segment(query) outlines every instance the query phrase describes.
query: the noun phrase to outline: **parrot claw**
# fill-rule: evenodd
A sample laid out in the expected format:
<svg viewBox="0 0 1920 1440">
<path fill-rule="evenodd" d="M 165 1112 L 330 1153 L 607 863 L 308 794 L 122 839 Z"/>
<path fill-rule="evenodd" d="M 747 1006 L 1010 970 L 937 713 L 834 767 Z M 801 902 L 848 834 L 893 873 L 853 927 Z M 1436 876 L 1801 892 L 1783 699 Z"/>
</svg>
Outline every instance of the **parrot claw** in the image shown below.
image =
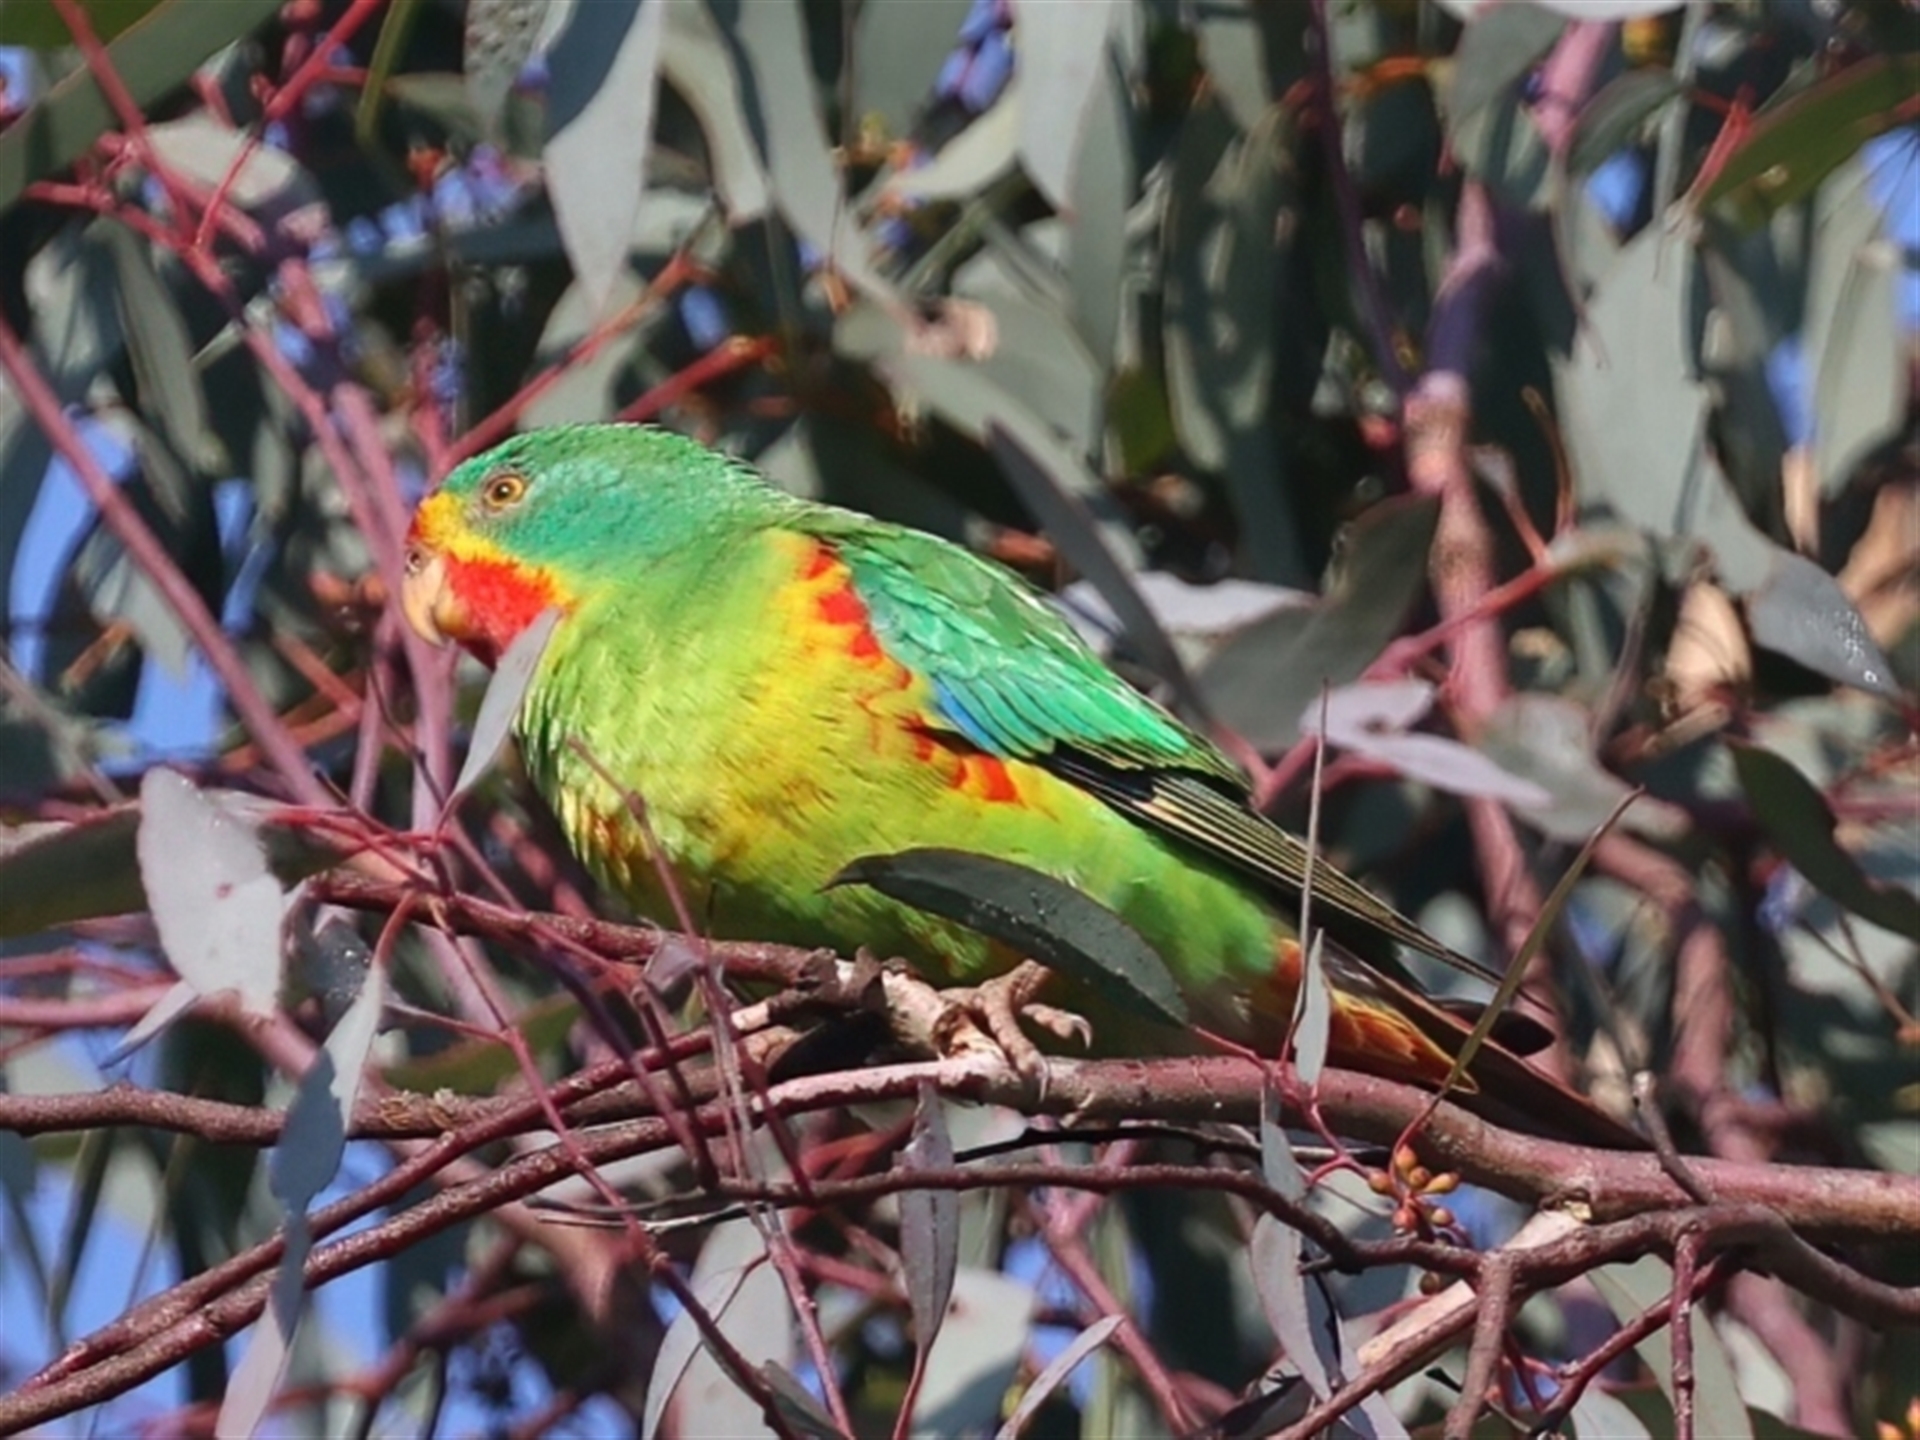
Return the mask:
<svg viewBox="0 0 1920 1440">
<path fill-rule="evenodd" d="M 1053 1006 L 1037 1003 L 1035 998 L 1050 978 L 1050 971 L 1030 959 L 1004 974 L 967 989 L 949 989 L 941 993 L 946 1006 L 934 1038 L 943 1052 L 963 1047 L 966 1033 L 983 1031 L 1015 1071 L 1035 1084 L 1043 1103 L 1047 1095 L 1048 1073 L 1046 1060 L 1021 1026 L 1023 1017 L 1060 1039 L 1078 1039 L 1084 1044 L 1091 1040 L 1091 1028 L 1083 1018 Z"/>
</svg>

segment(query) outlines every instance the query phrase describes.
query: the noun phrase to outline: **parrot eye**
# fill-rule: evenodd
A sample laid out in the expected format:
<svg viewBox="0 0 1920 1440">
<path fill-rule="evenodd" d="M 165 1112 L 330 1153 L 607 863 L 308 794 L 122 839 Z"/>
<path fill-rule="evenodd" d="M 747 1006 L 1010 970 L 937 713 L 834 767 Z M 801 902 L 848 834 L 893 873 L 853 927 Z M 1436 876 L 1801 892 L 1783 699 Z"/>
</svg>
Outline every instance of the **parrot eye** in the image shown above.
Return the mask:
<svg viewBox="0 0 1920 1440">
<path fill-rule="evenodd" d="M 494 512 L 503 511 L 518 503 L 524 496 L 529 484 L 523 475 L 507 471 L 487 481 L 482 493 L 482 502 L 487 509 Z"/>
</svg>

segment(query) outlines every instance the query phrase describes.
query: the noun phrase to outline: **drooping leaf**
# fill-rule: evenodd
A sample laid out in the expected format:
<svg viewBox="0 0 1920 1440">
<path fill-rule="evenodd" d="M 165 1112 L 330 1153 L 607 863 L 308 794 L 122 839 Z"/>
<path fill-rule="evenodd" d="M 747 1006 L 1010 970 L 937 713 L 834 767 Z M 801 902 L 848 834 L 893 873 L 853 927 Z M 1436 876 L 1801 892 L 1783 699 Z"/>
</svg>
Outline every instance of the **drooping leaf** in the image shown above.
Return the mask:
<svg viewBox="0 0 1920 1440">
<path fill-rule="evenodd" d="M 155 270 L 150 252 L 132 231 L 115 223 L 101 232 L 116 266 L 123 325 L 142 400 L 179 454 L 197 469 L 209 474 L 227 464 L 218 438 L 210 424 L 205 395 L 194 362 L 194 346 L 180 309 Z"/>
<path fill-rule="evenodd" d="M 722 1329 L 743 1359 L 756 1366 L 769 1361 L 789 1366 L 792 1354 L 791 1311 L 780 1276 L 766 1256 L 766 1239 L 752 1220 L 732 1220 L 715 1227 L 703 1247 L 690 1280 L 692 1295 Z M 757 1406 L 711 1354 L 693 1317 L 684 1311 L 674 1318 L 661 1342 L 649 1380 L 640 1431 L 643 1438 L 660 1435 L 671 1399 L 675 1433 L 757 1436 L 770 1433 Z"/>
<path fill-rule="evenodd" d="M 959 1197 L 952 1190 L 912 1189 L 898 1195 L 901 1233 L 901 1257 L 917 1349 L 924 1357 L 935 1343 L 952 1295 L 958 1258 Z M 946 1169 L 954 1164 L 954 1150 L 945 1123 L 942 1100 L 930 1086 L 922 1086 L 916 1108 L 914 1132 L 902 1154 L 905 1169 Z"/>
<path fill-rule="evenodd" d="M 893 286 L 874 268 L 868 254 L 869 239 L 850 213 L 817 101 L 799 0 L 711 0 L 710 14 L 732 53 L 743 102 L 742 108 L 759 152 L 770 190 L 795 234 L 831 260 L 843 276 L 867 292 L 891 296 Z"/>
<path fill-rule="evenodd" d="M 1067 1381 L 1083 1361 L 1108 1340 L 1125 1320 L 1123 1315 L 1109 1314 L 1078 1333 L 1048 1364 L 1025 1389 L 1018 1405 L 995 1435 L 995 1440 L 1015 1440 L 1058 1388 Z"/>
<path fill-rule="evenodd" d="M 1197 465 L 1222 474 L 1233 495 L 1251 577 L 1286 584 L 1306 579 L 1298 524 L 1284 498 L 1287 474 L 1271 420 L 1284 346 L 1312 344 L 1312 336 L 1295 336 L 1287 326 L 1300 307 L 1281 308 L 1284 276 L 1300 223 L 1291 150 L 1294 121 L 1287 107 L 1271 106 L 1245 135 L 1237 135 L 1223 110 L 1202 100 L 1189 115 L 1174 152 L 1162 247 L 1167 257 L 1163 330 L 1169 410 L 1175 433 Z"/>
<path fill-rule="evenodd" d="M 661 72 L 696 116 L 707 146 L 713 185 L 723 201 L 729 221 L 737 227 L 761 218 L 769 204 L 768 187 L 746 109 L 746 97 L 727 47 L 706 5 L 672 4 L 667 7 L 667 30 L 662 42 Z"/>
<path fill-rule="evenodd" d="M 1310 1281 L 1304 1269 L 1304 1242 L 1299 1233 L 1265 1212 L 1256 1219 L 1247 1255 L 1263 1311 L 1290 1364 L 1297 1369 L 1316 1399 L 1330 1395 L 1339 1357 L 1329 1355 L 1324 1321 L 1329 1313 L 1324 1291 Z"/>
<path fill-rule="evenodd" d="M 1294 1066 L 1302 1084 L 1312 1089 L 1325 1067 L 1330 1047 L 1332 1011 L 1332 993 L 1324 962 L 1324 932 L 1316 929 L 1308 946 L 1301 972 L 1300 988 L 1293 1031 Z"/>
<path fill-rule="evenodd" d="M 1737 742 L 1729 745 L 1736 771 L 1753 812 L 1780 853 L 1820 892 L 1844 908 L 1886 929 L 1920 944 L 1920 898 L 1911 891 L 1873 879 L 1836 840 L 1837 822 L 1824 797 L 1806 776 L 1781 756 L 1757 746 Z"/>
<path fill-rule="evenodd" d="M 651 141 L 656 83 L 668 6 L 643 0 L 596 0 L 575 6 L 547 56 L 550 84 L 549 136 L 544 153 L 547 183 L 569 259 L 591 308 L 602 313 L 625 261 L 645 185 L 646 160 Z"/>
<path fill-rule="evenodd" d="M 270 1189 L 283 1208 L 282 1233 L 285 1244 L 267 1309 L 250 1336 L 221 1407 L 216 1429 L 219 1434 L 253 1435 L 268 1412 L 285 1373 L 304 1308 L 304 1266 L 312 1245 L 306 1211 L 338 1171 L 365 1067 L 384 1003 L 383 973 L 360 944 L 361 984 L 298 1085 L 268 1168 Z"/>
<path fill-rule="evenodd" d="M 449 797 L 449 806 L 458 801 L 489 769 L 506 742 L 562 612 L 549 607 L 515 637 L 501 657 L 483 696 L 466 757 Z"/>
<path fill-rule="evenodd" d="M 1487 12 L 1467 28 L 1453 59 L 1451 80 L 1441 99 L 1451 151 L 1471 173 L 1513 204 L 1533 205 L 1542 198 L 1550 171 L 1546 142 L 1534 120 L 1521 81 L 1545 55 L 1565 29 L 1566 19 L 1541 6 L 1512 3 Z"/>
<path fill-rule="evenodd" d="M 930 848 L 858 858 L 839 872 L 828 885 L 861 884 L 915 908 L 953 920 L 1108 995 L 1131 1012 L 1163 1024 L 1183 1025 L 1188 1017 L 1185 1002 L 1163 959 L 1117 914 L 1070 885 L 1014 862 L 966 852 Z"/>
<path fill-rule="evenodd" d="M 1135 169 L 1125 80 L 1105 45 L 1095 47 L 1084 33 L 1075 41 L 1097 56 L 1094 81 L 1087 99 L 1083 133 L 1068 178 L 1069 206 L 1066 213 L 1066 265 L 1072 316 L 1080 337 L 1104 373 L 1112 361 L 1122 316 L 1123 276 L 1128 246 L 1126 218 L 1134 197 Z M 1069 8 L 1043 3 L 1026 9 L 1070 11 L 1082 25 L 1091 20 L 1085 0 Z M 1032 114 L 1031 105 L 1023 99 L 1023 118 Z"/>
</svg>

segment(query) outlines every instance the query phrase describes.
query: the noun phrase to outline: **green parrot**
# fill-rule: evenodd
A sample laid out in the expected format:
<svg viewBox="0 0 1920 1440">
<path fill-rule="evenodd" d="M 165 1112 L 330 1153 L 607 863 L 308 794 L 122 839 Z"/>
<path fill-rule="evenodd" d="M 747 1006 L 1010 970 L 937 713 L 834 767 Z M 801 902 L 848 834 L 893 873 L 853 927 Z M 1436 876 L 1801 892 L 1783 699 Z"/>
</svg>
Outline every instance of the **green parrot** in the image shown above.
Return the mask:
<svg viewBox="0 0 1920 1440">
<path fill-rule="evenodd" d="M 939 984 L 972 984 L 1009 970 L 1021 958 L 1003 944 L 866 887 L 828 883 L 856 858 L 934 847 L 1013 861 L 1072 885 L 1124 918 L 1166 961 L 1200 1030 L 1275 1054 L 1292 1013 L 1302 965 L 1294 927 L 1306 847 L 1252 809 L 1245 777 L 1218 749 L 1113 674 L 1044 601 L 1009 572 L 940 538 L 779 492 L 747 467 L 666 430 L 623 425 L 581 425 L 525 434 L 461 465 L 420 505 L 410 530 L 403 607 L 427 638 L 457 641 L 489 666 L 546 609 L 560 612 L 516 721 L 525 767 L 588 869 L 645 915 L 674 919 L 649 843 L 656 844 L 694 923 L 712 935 L 898 956 Z M 1393 953 L 1399 944 L 1478 970 L 1344 875 L 1316 863 L 1313 908 L 1328 933 L 1333 999 L 1328 1053 L 1335 1064 L 1434 1086 L 1446 1078 L 1469 1021 L 1421 993 Z M 1461 1086 L 1469 1103 L 1557 1131 L 1618 1144 L 1622 1128 L 1497 1043 L 1483 1046 Z M 1094 1019 L 1096 1045 L 1133 1053 L 1193 1053 L 1197 1037 L 1119 1016 L 1085 985 L 1059 998 Z"/>
</svg>

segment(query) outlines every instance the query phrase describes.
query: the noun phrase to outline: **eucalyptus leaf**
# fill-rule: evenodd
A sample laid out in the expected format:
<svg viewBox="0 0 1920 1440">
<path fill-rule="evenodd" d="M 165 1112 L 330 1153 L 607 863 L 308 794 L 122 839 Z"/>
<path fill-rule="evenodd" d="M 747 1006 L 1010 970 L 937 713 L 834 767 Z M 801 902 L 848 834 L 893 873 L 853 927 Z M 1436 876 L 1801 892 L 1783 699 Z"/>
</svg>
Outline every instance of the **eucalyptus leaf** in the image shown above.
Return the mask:
<svg viewBox="0 0 1920 1440">
<path fill-rule="evenodd" d="M 1031 1285 L 989 1270 L 967 1267 L 958 1271 L 948 1316 L 927 1359 L 924 1380 L 914 1412 L 912 1432 L 919 1435 L 960 1435 L 984 1430 L 999 1420 L 1004 1397 L 1026 1350 L 1036 1298 Z"/>
<path fill-rule="evenodd" d="M 1908 890 L 1870 878 L 1856 859 L 1839 845 L 1836 836 L 1837 822 L 1823 795 L 1797 768 L 1777 754 L 1754 745 L 1733 742 L 1730 747 L 1735 769 L 1750 806 L 1777 849 L 1813 886 L 1841 906 L 1886 929 L 1920 944 L 1920 897 Z"/>
<path fill-rule="evenodd" d="M 549 608 L 536 617 L 509 645 L 496 666 L 481 702 L 466 757 L 449 797 L 449 806 L 457 802 L 490 768 L 508 740 L 553 633 L 563 614 L 556 608 Z"/>
<path fill-rule="evenodd" d="M 959 1196 L 949 1189 L 910 1189 L 900 1193 L 901 1256 L 917 1348 L 924 1353 L 935 1344 L 953 1292 L 958 1261 Z M 953 1143 L 947 1131 L 941 1097 L 929 1086 L 923 1086 L 918 1097 L 913 1134 L 902 1154 L 905 1169 L 949 1169 L 954 1163 Z"/>
<path fill-rule="evenodd" d="M 1349 527 L 1343 565 L 1322 601 L 1313 610 L 1285 609 L 1255 623 L 1224 643 L 1196 678 L 1214 716 L 1261 748 L 1280 748 L 1298 738 L 1300 718 L 1325 686 L 1339 686 L 1359 677 L 1394 637 L 1425 582 L 1426 558 L 1438 519 L 1438 504 L 1429 498 L 1382 501 Z"/>
<path fill-rule="evenodd" d="M 282 967 L 282 888 L 268 866 L 267 853 L 256 828 L 214 802 L 177 771 L 156 767 L 143 776 L 136 844 L 141 879 L 163 948 L 176 972 L 203 996 L 233 990 L 249 1013 L 266 1016 L 275 1010 Z"/>
<path fill-rule="evenodd" d="M 162 0 L 106 46 L 106 60 L 136 106 L 149 106 L 188 79 L 209 57 L 271 20 L 283 9 L 283 0 L 227 0 L 210 6 L 198 0 Z M 57 80 L 25 113 L 0 132 L 0 213 L 12 206 L 30 183 L 67 166 L 86 152 L 101 135 L 118 124 L 115 111 L 84 65 Z"/>
<path fill-rule="evenodd" d="M 956 921 L 1109 996 L 1128 1012 L 1162 1024 L 1185 1025 L 1187 1005 L 1164 961 L 1119 915 L 1068 884 L 1011 861 L 960 851 L 927 848 L 858 858 L 835 875 L 828 885 L 862 884 L 909 906 Z"/>
<path fill-rule="evenodd" d="M 1124 10 L 1121 0 L 1078 0 L 1069 6 L 1047 0 L 1015 0 L 1015 34 L 1023 83 L 1019 151 L 1030 178 L 1058 211 L 1071 207 L 1078 154 L 1089 129 L 1089 117 L 1108 62 L 1108 37 Z"/>
<path fill-rule="evenodd" d="M 591 309 L 603 314 L 625 261 L 644 187 L 667 5 L 639 0 L 593 0 L 576 5 L 547 56 L 550 90 L 549 136 L 544 153 L 547 183 L 570 262 Z"/>
</svg>

